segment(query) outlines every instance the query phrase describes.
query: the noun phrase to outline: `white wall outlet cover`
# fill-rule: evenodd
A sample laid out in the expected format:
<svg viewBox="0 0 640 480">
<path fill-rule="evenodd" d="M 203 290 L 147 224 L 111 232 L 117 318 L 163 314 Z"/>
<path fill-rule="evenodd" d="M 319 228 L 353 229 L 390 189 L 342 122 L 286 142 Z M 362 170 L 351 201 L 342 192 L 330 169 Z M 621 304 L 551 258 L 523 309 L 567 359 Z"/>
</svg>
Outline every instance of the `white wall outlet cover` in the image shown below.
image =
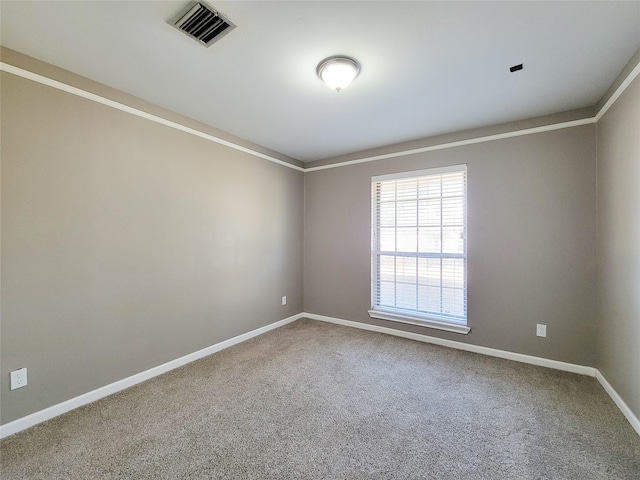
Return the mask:
<svg viewBox="0 0 640 480">
<path fill-rule="evenodd" d="M 287 303 L 287 298 L 288 297 L 284 296 L 282 298 L 282 304 L 284 307 Z"/>
<path fill-rule="evenodd" d="M 536 334 L 540 337 L 546 337 L 546 325 L 544 324 L 537 324 Z"/>
<path fill-rule="evenodd" d="M 14 390 L 23 387 L 27 385 L 27 368 L 24 368 L 10 372 L 10 390 Z"/>
</svg>

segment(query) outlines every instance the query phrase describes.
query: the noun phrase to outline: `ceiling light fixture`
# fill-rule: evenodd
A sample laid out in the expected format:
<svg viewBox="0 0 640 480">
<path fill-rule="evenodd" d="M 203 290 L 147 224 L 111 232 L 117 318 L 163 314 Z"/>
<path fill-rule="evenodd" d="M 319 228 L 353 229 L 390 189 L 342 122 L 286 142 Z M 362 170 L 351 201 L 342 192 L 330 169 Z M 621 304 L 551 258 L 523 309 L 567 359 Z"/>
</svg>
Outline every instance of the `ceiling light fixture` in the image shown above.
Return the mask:
<svg viewBox="0 0 640 480">
<path fill-rule="evenodd" d="M 332 56 L 321 61 L 317 68 L 317 74 L 330 88 L 334 89 L 338 92 L 347 87 L 357 76 L 360 70 L 360 66 L 358 62 L 350 57 L 342 56 Z"/>
</svg>

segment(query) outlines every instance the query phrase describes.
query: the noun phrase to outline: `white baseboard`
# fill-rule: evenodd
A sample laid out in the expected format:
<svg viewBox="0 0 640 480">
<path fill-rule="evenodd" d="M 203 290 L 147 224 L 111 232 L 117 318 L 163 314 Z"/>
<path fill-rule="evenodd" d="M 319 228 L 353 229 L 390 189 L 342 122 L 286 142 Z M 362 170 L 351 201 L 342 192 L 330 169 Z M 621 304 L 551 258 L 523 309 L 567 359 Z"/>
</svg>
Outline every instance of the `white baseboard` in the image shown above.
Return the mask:
<svg viewBox="0 0 640 480">
<path fill-rule="evenodd" d="M 419 341 L 463 350 L 506 359 L 565 371 L 595 377 L 600 383 L 629 422 L 636 432 L 640 435 L 640 421 L 599 371 L 595 368 L 568 363 L 501 350 L 458 342 L 400 330 L 320 315 L 307 313 L 301 315 L 309 319 L 332 323 L 355 328 L 388 334 Z"/>
<path fill-rule="evenodd" d="M 594 368 L 562 362 L 444 339 L 400 330 L 309 313 L 301 313 L 205 348 L 105 386 L 1 426 L 0 427 L 0 438 L 3 438 L 82 406 L 197 360 L 303 318 L 332 323 L 349 327 L 393 335 L 414 340 L 521 362 L 590 376 L 594 375 L 639 435 L 640 435 L 640 421 L 599 371 Z"/>
<path fill-rule="evenodd" d="M 637 433 L 640 435 L 640 421 L 610 384 L 608 382 L 599 370 L 596 370 L 596 377 L 599 382 L 603 387 L 626 418 L 630 423 Z"/>
<path fill-rule="evenodd" d="M 160 365 L 94 390 L 8 423 L 0 427 L 0 439 L 8 436 L 77 408 L 105 397 L 172 370 L 199 359 L 235 345 L 302 318 L 305 316 L 301 313 L 251 331 L 221 342 Z"/>
<path fill-rule="evenodd" d="M 403 331 L 395 329 L 357 322 L 331 317 L 308 313 L 304 313 L 303 316 L 310 319 L 322 321 L 365 330 L 383 333 L 424 342 L 501 358 L 580 374 L 594 377 L 596 374 L 596 368 L 573 364 L 527 355 L 449 340 L 433 337 L 427 335 Z"/>
</svg>

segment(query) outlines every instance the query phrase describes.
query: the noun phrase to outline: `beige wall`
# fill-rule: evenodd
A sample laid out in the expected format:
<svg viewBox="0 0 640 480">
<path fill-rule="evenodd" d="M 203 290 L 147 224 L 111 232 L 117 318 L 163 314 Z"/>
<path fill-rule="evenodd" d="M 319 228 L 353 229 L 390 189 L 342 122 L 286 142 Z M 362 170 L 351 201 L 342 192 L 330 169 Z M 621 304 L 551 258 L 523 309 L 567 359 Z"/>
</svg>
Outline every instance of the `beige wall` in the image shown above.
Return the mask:
<svg viewBox="0 0 640 480">
<path fill-rule="evenodd" d="M 595 125 L 572 128 L 397 158 L 310 172 L 305 175 L 305 279 L 304 297 L 306 312 L 396 328 L 454 340 L 588 366 L 594 366 L 595 316 Z M 367 311 L 370 307 L 370 184 L 371 176 L 462 163 L 468 164 L 468 323 L 472 330 L 467 336 L 369 318 Z M 547 324 L 547 338 L 536 337 L 536 323 Z"/>
<path fill-rule="evenodd" d="M 636 78 L 598 123 L 597 134 L 598 279 L 597 340 L 597 367 L 637 417 L 640 418 L 640 77 Z"/>
<path fill-rule="evenodd" d="M 599 271 L 596 278 L 596 126 L 590 125 L 338 168 L 302 173 L 7 73 L 2 73 L 1 161 L 2 267 L 0 420 L 2 424 L 221 341 L 303 311 L 385 326 L 583 365 L 597 366 L 638 416 L 640 412 L 640 247 L 640 219 L 638 211 L 640 85 L 638 78 L 597 126 L 598 246 Z M 370 176 L 461 163 L 469 165 L 469 324 L 473 331 L 467 336 L 370 319 Z M 77 76 L 3 49 L 1 59 L 298 165 L 296 161 Z M 429 139 L 405 145 L 408 149 L 539 125 L 535 120 Z M 8 372 L 25 365 L 29 370 L 29 387 L 8 391 Z M 571 120 L 593 115 L 593 108 L 538 120 Z M 547 323 L 548 338 L 535 337 L 535 323 Z M 366 152 L 366 156 L 395 151 L 396 146 Z M 280 296 L 288 295 L 288 306 L 280 306 Z M 341 160 L 363 157 L 362 152 Z"/>
<path fill-rule="evenodd" d="M 3 424 L 131 375 L 302 311 L 303 173 L 4 72 L 1 77 L 2 199 L 1 420 Z M 9 371 L 27 366 L 29 386 L 9 392 Z M 282 295 L 287 295 L 288 306 L 281 306 Z M 42 66 L 34 62 L 28 67 L 36 70 Z"/>
</svg>

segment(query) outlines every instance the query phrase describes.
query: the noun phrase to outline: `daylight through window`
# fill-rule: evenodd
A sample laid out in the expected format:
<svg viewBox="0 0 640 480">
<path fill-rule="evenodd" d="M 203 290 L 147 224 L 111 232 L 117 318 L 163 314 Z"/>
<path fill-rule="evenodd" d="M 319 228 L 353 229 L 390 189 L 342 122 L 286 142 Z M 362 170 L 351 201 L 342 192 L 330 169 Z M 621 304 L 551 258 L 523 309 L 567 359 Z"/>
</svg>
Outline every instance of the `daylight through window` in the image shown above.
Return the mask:
<svg viewBox="0 0 640 480">
<path fill-rule="evenodd" d="M 379 318 L 387 318 L 420 323 L 446 324 L 467 325 L 466 224 L 466 165 L 461 165 L 399 174 L 372 177 L 372 308 L 370 314 Z"/>
</svg>

